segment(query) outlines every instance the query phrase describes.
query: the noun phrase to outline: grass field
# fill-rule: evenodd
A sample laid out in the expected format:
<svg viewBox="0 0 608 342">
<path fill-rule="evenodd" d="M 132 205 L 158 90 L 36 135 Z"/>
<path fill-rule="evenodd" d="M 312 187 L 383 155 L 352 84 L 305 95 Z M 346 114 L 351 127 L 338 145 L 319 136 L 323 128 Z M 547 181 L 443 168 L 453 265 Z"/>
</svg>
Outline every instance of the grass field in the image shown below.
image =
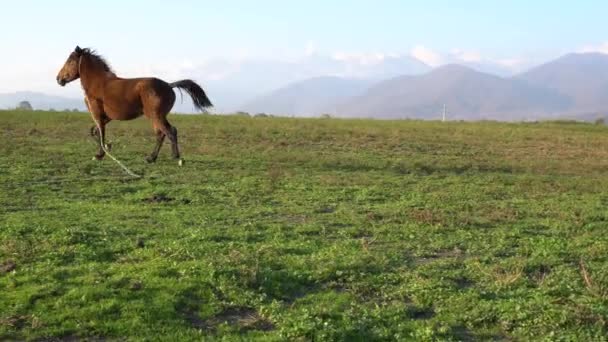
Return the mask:
<svg viewBox="0 0 608 342">
<path fill-rule="evenodd" d="M 149 165 L 143 160 L 155 144 L 149 121 L 111 122 L 107 128 L 115 156 L 144 177 L 132 180 L 112 160 L 94 161 L 95 143 L 87 134 L 92 123 L 87 114 L 0 112 L 0 339 L 104 339 L 189 340 L 364 341 L 381 340 L 520 340 L 607 341 L 608 327 L 608 127 L 585 124 L 567 123 L 518 124 L 259 118 L 228 116 L 171 116 L 179 132 L 185 166 L 179 168 L 165 145 L 156 164 Z"/>
</svg>

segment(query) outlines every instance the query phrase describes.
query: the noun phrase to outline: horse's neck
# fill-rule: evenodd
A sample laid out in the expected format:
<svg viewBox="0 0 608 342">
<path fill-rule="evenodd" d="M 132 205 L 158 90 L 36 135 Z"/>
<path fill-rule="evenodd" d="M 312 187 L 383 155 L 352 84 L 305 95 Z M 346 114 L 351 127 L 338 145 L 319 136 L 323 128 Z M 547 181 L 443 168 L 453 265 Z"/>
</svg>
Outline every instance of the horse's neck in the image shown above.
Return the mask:
<svg viewBox="0 0 608 342">
<path fill-rule="evenodd" d="M 112 73 L 107 71 L 102 67 L 91 61 L 87 58 L 85 58 L 81 61 L 80 70 L 80 74 L 81 84 L 87 97 L 102 98 L 106 81 L 111 78 L 117 77 Z"/>
</svg>

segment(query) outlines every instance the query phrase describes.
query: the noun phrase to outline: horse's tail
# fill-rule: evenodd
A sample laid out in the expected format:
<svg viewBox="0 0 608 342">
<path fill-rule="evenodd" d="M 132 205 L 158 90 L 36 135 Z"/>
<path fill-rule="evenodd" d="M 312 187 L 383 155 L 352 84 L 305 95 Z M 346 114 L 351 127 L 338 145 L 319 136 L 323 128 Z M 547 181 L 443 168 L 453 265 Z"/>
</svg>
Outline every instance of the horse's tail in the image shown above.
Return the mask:
<svg viewBox="0 0 608 342">
<path fill-rule="evenodd" d="M 175 82 L 168 84 L 173 88 L 177 88 L 186 91 L 191 97 L 193 101 L 194 105 L 198 110 L 203 111 L 207 108 L 213 106 L 211 102 L 202 88 L 198 84 L 191 80 L 188 79 Z"/>
</svg>

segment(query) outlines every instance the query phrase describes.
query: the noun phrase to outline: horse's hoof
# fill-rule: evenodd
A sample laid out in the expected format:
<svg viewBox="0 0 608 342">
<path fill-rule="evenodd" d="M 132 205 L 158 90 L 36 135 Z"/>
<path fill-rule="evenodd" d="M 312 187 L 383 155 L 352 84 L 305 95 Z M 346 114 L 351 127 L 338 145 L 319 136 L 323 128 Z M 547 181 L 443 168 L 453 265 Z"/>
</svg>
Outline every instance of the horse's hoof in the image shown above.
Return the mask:
<svg viewBox="0 0 608 342">
<path fill-rule="evenodd" d="M 156 159 L 157 158 L 147 157 L 145 159 L 147 163 L 155 163 Z"/>
<path fill-rule="evenodd" d="M 179 159 L 178 162 L 178 166 L 183 166 L 184 164 L 184 160 L 183 159 Z"/>
<path fill-rule="evenodd" d="M 112 149 L 112 145 L 111 143 L 107 143 L 106 145 L 105 143 L 105 148 L 107 151 L 111 151 Z"/>
</svg>

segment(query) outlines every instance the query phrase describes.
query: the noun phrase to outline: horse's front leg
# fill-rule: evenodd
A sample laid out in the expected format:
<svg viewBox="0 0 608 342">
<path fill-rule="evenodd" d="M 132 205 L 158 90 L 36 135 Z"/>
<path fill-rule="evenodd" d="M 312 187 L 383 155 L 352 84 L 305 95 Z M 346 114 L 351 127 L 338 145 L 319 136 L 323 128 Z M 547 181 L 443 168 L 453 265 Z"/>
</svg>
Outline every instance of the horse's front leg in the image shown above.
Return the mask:
<svg viewBox="0 0 608 342">
<path fill-rule="evenodd" d="M 109 150 L 109 146 L 105 144 L 105 126 L 110 120 L 105 114 L 103 108 L 103 104 L 101 101 L 93 99 L 85 98 L 85 102 L 91 114 L 95 124 L 91 129 L 91 135 L 97 138 L 99 149 L 98 153 L 95 155 L 95 159 L 99 160 L 103 159 L 106 153 L 106 150 Z M 104 146 L 106 147 L 104 150 Z"/>
<path fill-rule="evenodd" d="M 99 135 L 100 137 L 99 132 L 97 125 L 93 125 L 90 129 L 90 135 L 95 142 L 99 145 L 100 142 Z M 112 147 L 112 146 L 111 142 L 106 142 L 105 145 L 107 151 L 111 151 Z"/>
<path fill-rule="evenodd" d="M 102 160 L 104 157 L 106 153 L 104 148 L 105 140 L 105 124 L 102 120 L 102 122 L 98 122 L 98 131 L 100 139 L 99 140 L 99 150 L 95 157 L 98 160 Z"/>
</svg>

